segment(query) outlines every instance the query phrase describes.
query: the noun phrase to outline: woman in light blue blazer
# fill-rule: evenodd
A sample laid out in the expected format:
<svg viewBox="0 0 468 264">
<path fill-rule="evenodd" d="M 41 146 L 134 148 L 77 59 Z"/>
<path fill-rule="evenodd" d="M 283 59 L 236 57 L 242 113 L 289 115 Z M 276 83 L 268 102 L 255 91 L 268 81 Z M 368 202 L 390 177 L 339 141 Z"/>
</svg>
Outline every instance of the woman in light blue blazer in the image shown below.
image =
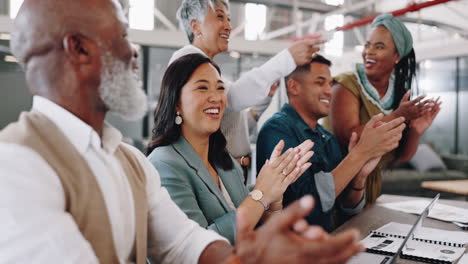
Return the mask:
<svg viewBox="0 0 468 264">
<path fill-rule="evenodd" d="M 208 58 L 199 54 L 191 54 L 180 58 L 169 66 L 163 78 L 158 106 L 155 112 L 155 127 L 153 131 L 153 139 L 148 148 L 149 159 L 159 172 L 163 185 L 177 205 L 191 218 L 207 229 L 214 230 L 234 243 L 235 239 L 235 213 L 237 208 L 245 207 L 248 214 L 248 223 L 252 228 L 263 218 L 267 218 L 270 213 L 281 210 L 282 196 L 289 184 L 293 182 L 311 165 L 307 162 L 312 155 L 311 148 L 313 144 L 310 140 L 295 149 L 289 149 L 280 156 L 284 143 L 279 143 L 270 160 L 260 171 L 254 190 L 250 194 L 243 182 L 242 169 L 226 151 L 226 141 L 219 128 L 226 105 L 226 96 L 218 67 Z"/>
</svg>

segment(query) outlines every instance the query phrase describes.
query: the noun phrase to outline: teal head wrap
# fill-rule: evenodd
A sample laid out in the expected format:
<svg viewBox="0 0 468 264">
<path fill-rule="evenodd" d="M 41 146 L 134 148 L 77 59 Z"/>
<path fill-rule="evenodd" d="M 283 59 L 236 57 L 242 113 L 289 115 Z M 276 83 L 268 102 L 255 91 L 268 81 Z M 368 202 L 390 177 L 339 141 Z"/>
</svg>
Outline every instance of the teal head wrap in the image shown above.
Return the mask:
<svg viewBox="0 0 468 264">
<path fill-rule="evenodd" d="M 392 15 L 390 14 L 383 14 L 376 17 L 373 21 L 371 27 L 374 28 L 380 26 L 384 26 L 391 34 L 393 38 L 398 54 L 402 58 L 409 54 L 413 48 L 413 40 L 411 34 L 404 24 Z"/>
</svg>

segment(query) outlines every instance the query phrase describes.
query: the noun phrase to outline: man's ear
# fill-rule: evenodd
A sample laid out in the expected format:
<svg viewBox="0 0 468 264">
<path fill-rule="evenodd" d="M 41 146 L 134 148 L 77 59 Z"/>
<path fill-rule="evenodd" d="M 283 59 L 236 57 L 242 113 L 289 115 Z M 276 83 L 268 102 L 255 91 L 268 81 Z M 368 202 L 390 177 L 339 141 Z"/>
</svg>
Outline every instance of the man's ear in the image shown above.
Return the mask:
<svg viewBox="0 0 468 264">
<path fill-rule="evenodd" d="M 80 65 L 87 64 L 91 64 L 96 57 L 99 57 L 97 53 L 98 53 L 98 46 L 96 42 L 92 40 L 81 34 L 72 33 L 64 35 L 63 42 L 64 51 L 67 57 L 71 62 L 73 64 Z"/>
<path fill-rule="evenodd" d="M 288 94 L 296 96 L 299 94 L 299 89 L 300 84 L 295 80 L 293 78 L 289 78 L 286 84 L 287 89 L 288 93 Z"/>
</svg>

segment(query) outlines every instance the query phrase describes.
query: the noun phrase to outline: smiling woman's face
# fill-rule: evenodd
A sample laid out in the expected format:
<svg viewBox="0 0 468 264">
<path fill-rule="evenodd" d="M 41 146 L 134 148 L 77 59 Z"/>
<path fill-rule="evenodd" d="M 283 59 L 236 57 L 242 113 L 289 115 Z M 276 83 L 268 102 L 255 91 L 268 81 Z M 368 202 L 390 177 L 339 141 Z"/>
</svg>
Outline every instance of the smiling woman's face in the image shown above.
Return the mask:
<svg viewBox="0 0 468 264">
<path fill-rule="evenodd" d="M 368 78 L 371 79 L 379 78 L 381 76 L 390 75 L 394 68 L 396 63 L 400 58 L 397 52 L 391 33 L 383 26 L 379 26 L 372 29 L 368 36 L 362 55 L 365 68 L 365 72 Z"/>
<path fill-rule="evenodd" d="M 208 8 L 207 14 L 205 18 L 201 23 L 197 22 L 198 24 L 193 31 L 195 35 L 195 38 L 193 42 L 194 45 L 200 48 L 205 52 L 208 57 L 213 58 L 217 54 L 228 50 L 229 39 L 231 31 L 230 17 L 228 9 L 221 2 L 213 8 Z"/>
<path fill-rule="evenodd" d="M 219 129 L 221 121 L 226 105 L 226 97 L 224 85 L 216 68 L 212 64 L 206 63 L 199 66 L 194 72 L 186 84 L 182 87 L 180 99 L 177 110 L 181 115 L 183 119 L 183 123 L 181 124 L 182 134 L 185 137 L 196 134 L 198 136 L 209 136 Z"/>
</svg>

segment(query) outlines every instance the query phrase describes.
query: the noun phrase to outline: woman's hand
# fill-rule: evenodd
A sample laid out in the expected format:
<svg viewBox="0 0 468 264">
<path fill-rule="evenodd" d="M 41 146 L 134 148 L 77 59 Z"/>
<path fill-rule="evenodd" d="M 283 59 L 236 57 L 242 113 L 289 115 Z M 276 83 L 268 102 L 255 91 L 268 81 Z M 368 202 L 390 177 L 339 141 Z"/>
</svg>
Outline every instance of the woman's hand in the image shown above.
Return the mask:
<svg viewBox="0 0 468 264">
<path fill-rule="evenodd" d="M 430 126 L 440 111 L 442 102 L 440 101 L 440 97 L 435 100 L 430 100 L 431 105 L 432 103 L 432 107 L 430 110 L 420 117 L 411 121 L 410 124 L 410 128 L 415 130 L 419 135 L 422 135 Z"/>
<path fill-rule="evenodd" d="M 410 94 L 409 90 L 403 97 L 400 102 L 399 106 L 392 114 L 396 117 L 402 116 L 408 121 L 414 120 L 422 116 L 431 111 L 432 105 L 432 100 L 422 100 L 427 96 L 423 95 L 419 96 L 413 100 L 409 100 Z"/>
<path fill-rule="evenodd" d="M 311 163 L 307 161 L 312 157 L 313 152 L 309 150 L 313 147 L 313 142 L 309 140 L 304 142 L 296 148 L 291 148 L 282 154 L 281 153 L 284 147 L 284 142 L 282 139 L 275 147 L 271 155 L 270 160 L 267 160 L 260 171 L 255 188 L 261 190 L 269 204 L 280 201 L 282 200 L 283 194 L 288 186 L 296 180 L 306 170 L 311 166 Z"/>
<path fill-rule="evenodd" d="M 304 64 L 310 63 L 312 59 L 316 56 L 316 53 L 320 50 L 319 46 L 327 41 L 320 39 L 306 39 L 308 40 L 304 40 L 298 41 L 291 45 L 288 49 L 294 60 L 297 66 L 306 65 Z"/>
</svg>

